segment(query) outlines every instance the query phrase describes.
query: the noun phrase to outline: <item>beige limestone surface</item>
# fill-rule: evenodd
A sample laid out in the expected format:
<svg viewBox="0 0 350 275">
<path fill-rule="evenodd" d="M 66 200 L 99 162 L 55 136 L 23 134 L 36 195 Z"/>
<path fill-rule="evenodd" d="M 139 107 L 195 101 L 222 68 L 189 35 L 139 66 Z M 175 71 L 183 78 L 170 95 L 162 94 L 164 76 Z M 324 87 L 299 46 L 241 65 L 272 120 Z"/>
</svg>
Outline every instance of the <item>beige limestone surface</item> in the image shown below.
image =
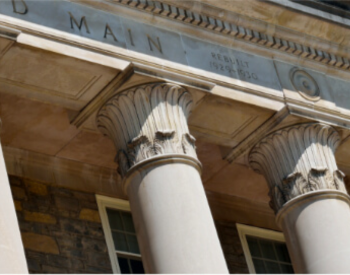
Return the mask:
<svg viewBox="0 0 350 275">
<path fill-rule="evenodd" d="M 180 65 L 175 66 L 169 62 L 154 63 L 161 60 L 149 56 L 145 57 L 136 53 L 129 57 L 124 51 L 114 52 L 116 48 L 67 35 L 60 37 L 78 53 L 75 58 L 63 52 L 70 47 L 50 43 L 41 38 L 37 41 L 34 35 L 48 30 L 27 23 L 26 28 L 20 26 L 22 33 L 18 42 L 0 37 L 0 116 L 2 123 L 1 139 L 9 173 L 54 182 L 58 185 L 121 198 L 126 198 L 122 191 L 114 160 L 116 152 L 111 141 L 96 131 L 95 119 L 97 110 L 113 95 L 133 86 L 153 82 L 172 82 L 183 86 L 190 91 L 196 103 L 189 120 L 190 131 L 195 136 L 198 156 L 203 166 L 202 180 L 215 218 L 226 219 L 276 229 L 273 213 L 268 204 L 268 188 L 263 177 L 251 170 L 245 157 L 256 139 L 242 147 L 243 142 L 254 136 L 258 139 L 279 127 L 312 120 L 291 115 L 286 111 L 285 116 L 274 117 L 285 109 L 285 96 L 297 92 L 288 90 L 278 96 L 270 94 L 265 97 L 259 96 L 268 94 L 263 87 L 247 88 L 214 74 Z M 178 1 L 177 5 L 186 6 L 224 18 L 229 18 L 229 11 L 241 15 L 236 17 L 240 24 L 303 43 L 319 46 L 324 49 L 335 48 L 344 55 L 350 38 L 346 35 L 345 28 L 337 25 L 271 4 L 258 1 L 234 1 L 201 0 L 201 4 L 207 4 L 212 8 L 205 7 L 198 2 Z M 347 72 L 311 61 L 306 61 L 301 58 L 264 50 L 248 41 L 243 42 L 231 37 L 216 36 L 211 33 L 186 25 L 142 14 L 142 18 L 156 23 L 165 22 L 188 34 L 197 33 L 202 39 L 211 40 L 215 38 L 217 42 L 232 47 L 287 61 L 294 65 L 316 68 L 325 74 L 331 74 L 347 79 Z M 118 69 L 110 66 L 105 62 L 98 62 L 98 55 L 87 61 L 88 52 L 96 52 L 105 57 L 124 55 L 133 62 L 128 69 L 126 63 Z M 348 160 L 350 156 L 350 140 L 344 140 L 336 155 L 340 168 L 350 175 Z M 237 149 L 233 164 L 223 159 L 230 151 Z M 326 102 L 321 107 L 333 108 L 334 104 Z M 52 32 L 52 39 L 56 40 L 60 33 Z M 93 7 L 98 2 L 89 2 Z M 312 109 L 312 104 L 303 102 Z M 101 7 L 109 7 L 105 2 Z M 297 94 L 294 98 L 303 99 Z M 221 14 L 222 9 L 228 11 Z"/>
<path fill-rule="evenodd" d="M 5 155 L 9 173 L 42 180 L 53 181 L 57 184 L 76 189 L 119 197 L 125 197 L 114 180 L 119 180 L 109 176 L 116 174 L 117 165 L 114 161 L 116 152 L 112 142 L 106 137 L 99 133 L 79 130 L 70 124 L 67 111 L 63 108 L 19 97 L 1 92 L 0 113 L 2 120 L 2 143 L 5 148 Z M 267 195 L 268 190 L 262 177 L 254 173 L 246 166 L 231 164 L 224 160 L 219 145 L 211 143 L 201 138 L 196 143 L 198 156 L 203 166 L 203 172 L 202 177 L 205 188 L 211 194 L 215 194 L 243 198 L 253 202 L 257 199 L 267 205 L 268 199 Z M 214 209 L 220 209 L 223 202 L 220 196 L 209 196 L 209 200 L 214 200 Z M 230 207 L 224 216 L 220 211 L 213 211 L 221 214 L 219 218 L 226 219 L 240 218 L 233 214 Z M 96 179 L 103 177 L 107 179 L 103 184 L 95 182 L 86 169 L 90 166 L 95 167 L 87 169 L 95 174 Z M 233 205 L 239 213 L 247 211 L 239 205 Z M 236 184 L 231 184 L 234 176 Z M 257 186 L 262 190 L 258 191 Z"/>
</svg>

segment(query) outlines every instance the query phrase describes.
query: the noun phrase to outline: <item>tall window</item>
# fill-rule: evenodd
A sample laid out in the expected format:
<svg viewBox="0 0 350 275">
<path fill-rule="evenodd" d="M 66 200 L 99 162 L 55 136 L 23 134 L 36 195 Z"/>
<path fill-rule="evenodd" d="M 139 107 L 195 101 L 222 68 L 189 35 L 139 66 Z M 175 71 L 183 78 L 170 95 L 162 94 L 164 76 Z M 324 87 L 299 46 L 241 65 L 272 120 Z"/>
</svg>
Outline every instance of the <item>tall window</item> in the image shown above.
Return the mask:
<svg viewBox="0 0 350 275">
<path fill-rule="evenodd" d="M 289 254 L 285 242 L 283 234 L 280 232 L 273 231 L 245 225 L 237 224 L 238 231 L 250 273 L 265 274 L 287 274 L 294 273 Z"/>
<path fill-rule="evenodd" d="M 106 239 L 113 270 L 114 273 L 129 274 L 140 274 L 144 273 L 144 270 L 137 240 L 135 229 L 130 211 L 130 207 L 128 201 L 106 197 L 104 196 L 96 195 L 97 201 L 102 222 L 102 224 Z"/>
</svg>

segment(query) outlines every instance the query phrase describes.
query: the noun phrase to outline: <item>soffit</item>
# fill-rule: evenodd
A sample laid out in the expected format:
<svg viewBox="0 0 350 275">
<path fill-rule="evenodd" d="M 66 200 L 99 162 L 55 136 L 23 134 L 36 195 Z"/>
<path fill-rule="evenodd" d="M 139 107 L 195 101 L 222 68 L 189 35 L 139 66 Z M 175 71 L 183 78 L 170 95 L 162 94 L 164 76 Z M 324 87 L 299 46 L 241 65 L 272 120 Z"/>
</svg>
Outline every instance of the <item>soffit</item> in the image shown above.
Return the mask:
<svg viewBox="0 0 350 275">
<path fill-rule="evenodd" d="M 25 46 L 6 39 L 0 38 L 0 92 L 5 93 L 13 94 L 60 106 L 75 110 L 80 110 L 105 86 L 114 78 L 120 74 L 118 70 L 66 56 L 47 51 Z"/>
<path fill-rule="evenodd" d="M 0 116 L 2 120 L 2 141 L 7 166 L 10 174 L 22 176 L 50 182 L 65 187 L 112 196 L 120 198 L 126 198 L 121 189 L 120 178 L 116 172 L 117 166 L 114 162 L 115 150 L 112 141 L 97 132 L 89 132 L 77 129 L 71 125 L 65 108 L 12 95 L 1 93 L 0 110 Z M 214 144 L 194 133 L 198 139 L 196 144 L 198 156 L 203 165 L 203 172 L 202 179 L 214 217 L 218 219 L 231 220 L 271 228 L 275 228 L 273 211 L 268 208 L 268 188 L 263 176 L 255 173 L 248 167 L 245 159 L 238 159 L 230 165 L 223 157 L 223 150 L 218 145 Z M 345 140 L 340 150 L 341 155 L 337 155 L 337 159 L 345 160 L 350 152 L 346 148 L 350 147 Z M 298 117 L 289 116 L 278 126 L 282 127 L 302 121 Z M 140 83 L 145 80 L 140 77 L 134 81 Z M 212 98 L 208 97 L 210 103 Z"/>
<path fill-rule="evenodd" d="M 271 117 L 276 111 L 265 108 L 219 96 L 210 92 L 192 86 L 182 82 L 178 82 L 160 77 L 141 74 L 137 73 L 133 73 L 130 77 L 119 83 L 117 87 L 109 90 L 109 94 L 102 97 L 109 98 L 132 87 L 149 83 L 166 82 L 170 82 L 181 85 L 187 89 L 192 95 L 195 107 L 193 109 L 188 122 L 191 133 L 196 137 L 208 142 L 230 147 L 234 147 L 240 143 Z M 105 101 L 97 97 L 88 105 L 71 121 L 81 129 L 92 132 L 98 132 L 96 121 L 96 114 Z"/>
</svg>

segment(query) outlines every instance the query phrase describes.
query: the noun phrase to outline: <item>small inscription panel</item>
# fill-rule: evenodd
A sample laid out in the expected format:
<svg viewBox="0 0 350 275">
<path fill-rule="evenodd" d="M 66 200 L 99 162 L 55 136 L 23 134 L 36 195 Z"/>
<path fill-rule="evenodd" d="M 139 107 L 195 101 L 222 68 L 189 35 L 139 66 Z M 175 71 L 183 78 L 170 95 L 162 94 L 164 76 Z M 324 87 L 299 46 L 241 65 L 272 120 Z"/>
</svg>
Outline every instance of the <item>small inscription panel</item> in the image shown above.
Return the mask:
<svg viewBox="0 0 350 275">
<path fill-rule="evenodd" d="M 274 66 L 273 61 L 268 59 L 238 51 L 218 45 L 213 44 L 189 37 L 183 35 L 182 39 L 186 53 L 188 62 L 188 65 L 194 67 L 232 78 L 254 84 L 264 86 L 271 89 L 281 91 L 280 84 Z"/>
</svg>

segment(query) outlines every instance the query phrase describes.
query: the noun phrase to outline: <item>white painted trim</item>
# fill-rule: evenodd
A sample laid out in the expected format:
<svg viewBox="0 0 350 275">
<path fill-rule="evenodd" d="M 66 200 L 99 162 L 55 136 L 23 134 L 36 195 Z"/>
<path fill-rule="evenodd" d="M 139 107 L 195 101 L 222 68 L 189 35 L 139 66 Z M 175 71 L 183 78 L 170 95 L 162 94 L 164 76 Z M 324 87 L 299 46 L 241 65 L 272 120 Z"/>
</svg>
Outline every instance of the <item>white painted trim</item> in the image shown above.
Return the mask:
<svg viewBox="0 0 350 275">
<path fill-rule="evenodd" d="M 96 198 L 99 212 L 106 241 L 107 246 L 112 266 L 113 273 L 121 274 L 119 266 L 116 252 L 114 247 L 114 243 L 106 210 L 107 206 L 109 208 L 121 210 L 131 212 L 129 203 L 128 201 L 104 196 L 96 194 Z"/>
<path fill-rule="evenodd" d="M 252 274 L 256 274 L 256 273 L 250 252 L 248 244 L 246 239 L 246 235 L 272 240 L 283 242 L 285 242 L 285 239 L 283 234 L 284 233 L 275 231 L 251 226 L 240 224 L 237 223 L 236 225 L 241 242 L 245 257 L 248 267 L 250 273 Z"/>
</svg>

